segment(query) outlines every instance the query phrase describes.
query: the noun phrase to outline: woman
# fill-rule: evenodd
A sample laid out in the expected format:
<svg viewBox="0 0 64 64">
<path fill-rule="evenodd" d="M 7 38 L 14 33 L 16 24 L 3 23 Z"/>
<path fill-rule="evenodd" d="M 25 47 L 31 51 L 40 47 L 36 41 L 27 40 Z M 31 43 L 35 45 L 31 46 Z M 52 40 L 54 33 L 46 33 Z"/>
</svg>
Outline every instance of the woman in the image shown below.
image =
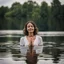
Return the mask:
<svg viewBox="0 0 64 64">
<path fill-rule="evenodd" d="M 29 51 L 28 49 L 26 56 L 27 60 L 26 59 L 27 64 L 36 64 L 37 62 L 38 53 L 37 52 L 35 48 L 35 46 L 43 45 L 42 39 L 38 34 L 37 36 L 38 30 L 38 29 L 36 25 L 33 21 L 29 21 L 25 24 L 24 29 L 24 35 L 26 36 L 22 37 L 21 37 L 20 41 L 20 45 L 24 45 L 29 47 Z M 22 52 L 22 51 L 21 50 L 21 52 Z"/>
</svg>

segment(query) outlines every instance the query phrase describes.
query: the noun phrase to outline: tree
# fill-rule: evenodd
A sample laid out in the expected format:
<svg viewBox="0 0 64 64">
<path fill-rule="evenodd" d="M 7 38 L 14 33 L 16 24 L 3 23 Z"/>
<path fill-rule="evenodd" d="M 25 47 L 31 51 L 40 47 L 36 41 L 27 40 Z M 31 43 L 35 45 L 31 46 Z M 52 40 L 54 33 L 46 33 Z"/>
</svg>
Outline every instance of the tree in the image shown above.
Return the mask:
<svg viewBox="0 0 64 64">
<path fill-rule="evenodd" d="M 34 5 L 34 4 L 32 0 L 28 0 L 27 4 L 28 3 L 27 15 L 27 19 L 30 19 L 31 21 L 32 17 L 32 13 Z"/>
<path fill-rule="evenodd" d="M 5 13 L 9 11 L 9 8 L 7 7 L 1 6 L 0 9 L 0 17 L 3 18 L 4 18 L 5 14 Z"/>
<path fill-rule="evenodd" d="M 51 4 L 51 24 L 52 26 L 51 30 L 58 30 L 58 32 L 61 28 L 60 27 L 61 20 L 60 22 L 61 14 L 61 2 L 60 4 L 59 0 L 53 0 L 53 2 Z"/>
<path fill-rule="evenodd" d="M 20 3 L 16 2 L 12 4 L 12 8 L 11 6 L 9 13 L 8 11 L 5 16 L 8 17 L 14 17 L 21 18 L 22 14 L 22 7 Z"/>
<path fill-rule="evenodd" d="M 28 7 L 28 3 L 26 2 L 25 2 L 22 7 L 23 11 L 22 9 L 22 16 L 23 18 L 27 18 Z"/>
<path fill-rule="evenodd" d="M 40 23 L 39 21 L 40 30 L 44 30 L 44 31 L 48 30 L 48 19 L 49 15 L 48 4 L 46 2 L 42 2 L 40 10 Z M 42 26 L 43 28 L 44 29 L 41 28 Z"/>
<path fill-rule="evenodd" d="M 62 31 L 64 31 L 64 5 L 61 5 L 61 16 L 60 20 L 61 20 L 60 26 Z"/>
</svg>

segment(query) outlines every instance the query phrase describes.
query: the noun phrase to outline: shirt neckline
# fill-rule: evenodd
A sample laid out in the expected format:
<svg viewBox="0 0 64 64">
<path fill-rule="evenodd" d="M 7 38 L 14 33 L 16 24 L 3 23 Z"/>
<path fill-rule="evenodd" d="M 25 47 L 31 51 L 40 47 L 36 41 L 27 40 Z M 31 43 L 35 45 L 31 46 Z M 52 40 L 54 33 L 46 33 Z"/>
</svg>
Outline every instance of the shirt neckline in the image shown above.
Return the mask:
<svg viewBox="0 0 64 64">
<path fill-rule="evenodd" d="M 25 41 L 29 46 L 29 41 L 27 40 L 27 36 L 25 36 Z M 33 43 L 33 45 L 34 45 L 37 38 L 37 35 L 35 35 L 36 37 Z"/>
</svg>

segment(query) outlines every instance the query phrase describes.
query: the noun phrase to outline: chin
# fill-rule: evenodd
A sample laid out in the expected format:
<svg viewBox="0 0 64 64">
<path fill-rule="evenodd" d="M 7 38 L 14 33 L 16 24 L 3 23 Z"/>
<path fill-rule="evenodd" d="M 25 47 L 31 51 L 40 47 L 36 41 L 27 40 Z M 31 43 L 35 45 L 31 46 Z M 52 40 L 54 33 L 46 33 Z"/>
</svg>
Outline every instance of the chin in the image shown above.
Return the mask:
<svg viewBox="0 0 64 64">
<path fill-rule="evenodd" d="M 35 32 L 33 31 L 28 31 L 31 32 Z"/>
<path fill-rule="evenodd" d="M 32 33 L 34 32 L 29 32 Z"/>
</svg>

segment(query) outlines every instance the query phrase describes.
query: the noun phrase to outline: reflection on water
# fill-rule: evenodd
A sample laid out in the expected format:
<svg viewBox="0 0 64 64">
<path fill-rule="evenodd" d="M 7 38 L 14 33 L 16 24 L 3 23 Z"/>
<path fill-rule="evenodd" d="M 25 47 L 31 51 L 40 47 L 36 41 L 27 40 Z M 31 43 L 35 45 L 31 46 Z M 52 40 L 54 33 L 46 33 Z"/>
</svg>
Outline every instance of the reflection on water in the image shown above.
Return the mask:
<svg viewBox="0 0 64 64">
<path fill-rule="evenodd" d="M 38 60 L 37 64 L 64 64 L 64 36 L 60 36 L 59 38 L 59 36 L 57 37 L 53 36 L 55 37 L 43 37 L 44 43 L 43 51 L 42 54 L 39 55 L 37 59 L 38 59 Z M 0 37 L 0 64 L 26 64 L 26 60 L 25 62 L 26 58 L 26 57 L 22 55 L 21 56 L 20 49 L 19 46 L 20 48 L 19 43 L 20 37 L 13 37 L 15 38 L 11 37 L 7 38 L 9 37 Z"/>
</svg>

